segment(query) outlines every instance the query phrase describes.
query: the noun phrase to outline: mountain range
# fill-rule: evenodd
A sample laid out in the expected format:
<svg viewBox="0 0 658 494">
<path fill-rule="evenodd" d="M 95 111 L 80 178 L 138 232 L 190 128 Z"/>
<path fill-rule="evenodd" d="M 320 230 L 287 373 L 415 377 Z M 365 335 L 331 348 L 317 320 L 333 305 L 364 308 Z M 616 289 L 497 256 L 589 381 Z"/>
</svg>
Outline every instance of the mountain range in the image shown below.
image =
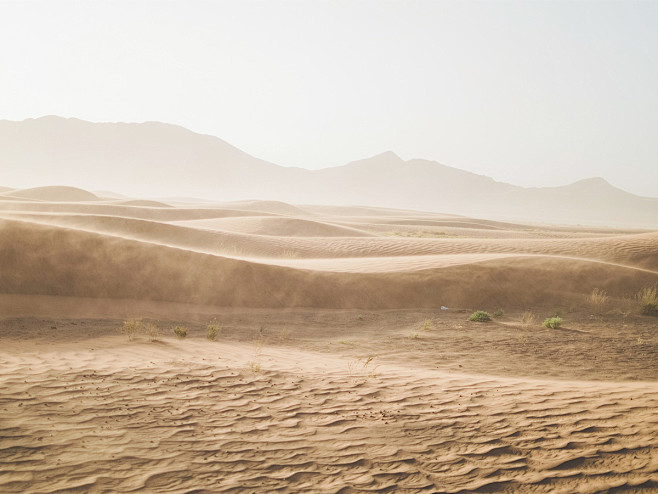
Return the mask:
<svg viewBox="0 0 658 494">
<path fill-rule="evenodd" d="M 49 116 L 23 121 L 0 120 L 0 185 L 12 187 L 24 185 L 29 175 L 31 185 L 68 185 L 93 190 L 101 189 L 134 196 L 165 197 L 195 197 L 219 201 L 251 199 L 276 200 L 299 204 L 331 204 L 360 205 L 432 211 L 497 219 L 658 229 L 658 199 L 636 196 L 613 186 L 601 178 L 591 178 L 560 187 L 526 188 L 496 181 L 491 178 L 423 159 L 404 160 L 391 151 L 340 166 L 316 170 L 282 166 L 253 157 L 217 137 L 198 134 L 179 126 L 157 122 L 135 123 L 94 123 L 72 118 Z"/>
</svg>

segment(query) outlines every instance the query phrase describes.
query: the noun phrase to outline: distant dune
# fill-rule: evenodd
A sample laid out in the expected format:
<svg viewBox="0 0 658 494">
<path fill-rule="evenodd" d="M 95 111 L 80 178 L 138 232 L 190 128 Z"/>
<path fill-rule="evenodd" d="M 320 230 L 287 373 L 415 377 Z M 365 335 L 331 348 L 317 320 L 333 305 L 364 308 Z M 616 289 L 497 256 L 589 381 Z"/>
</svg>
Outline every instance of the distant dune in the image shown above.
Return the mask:
<svg viewBox="0 0 658 494">
<path fill-rule="evenodd" d="M 317 208 L 314 213 L 276 202 L 226 204 L 213 208 L 179 207 L 140 202 L 80 203 L 0 201 L 1 228 L 0 257 L 3 261 L 0 291 L 6 293 L 170 301 L 224 306 L 358 308 L 382 309 L 490 304 L 563 304 L 587 295 L 595 288 L 605 289 L 611 296 L 623 297 L 658 279 L 658 232 L 628 232 L 607 230 L 587 234 L 576 229 L 530 229 L 526 226 L 424 213 L 359 210 L 360 216 L 351 214 L 323 216 Z M 57 200 L 96 197 L 75 189 L 47 189 Z M 300 213 L 295 216 L 277 214 L 282 210 Z M 45 197 L 41 190 L 32 197 Z M 323 210 L 329 214 L 345 210 Z"/>
<path fill-rule="evenodd" d="M 100 198 L 88 191 L 73 187 L 65 186 L 44 186 L 34 188 L 9 191 L 4 193 L 3 195 L 14 198 L 51 202 L 67 202 L 90 201 L 94 201 Z"/>
<path fill-rule="evenodd" d="M 43 184 L 64 183 L 94 190 L 112 190 L 133 195 L 147 194 L 151 197 L 197 197 L 214 201 L 244 201 L 257 199 L 297 204 L 356 205 L 430 211 L 496 219 L 621 227 L 658 228 L 658 199 L 639 197 L 616 188 L 601 178 L 594 178 L 561 187 L 522 188 L 424 159 L 403 160 L 391 151 L 341 166 L 319 170 L 283 167 L 253 157 L 216 137 L 196 134 L 181 127 L 154 122 L 139 124 L 115 123 L 94 123 L 51 116 L 17 122 L 0 121 L 0 162 L 11 164 L 4 170 L 3 179 L 8 183 L 21 183 L 25 168 Z M 245 202 L 244 209 L 252 208 Z"/>
</svg>

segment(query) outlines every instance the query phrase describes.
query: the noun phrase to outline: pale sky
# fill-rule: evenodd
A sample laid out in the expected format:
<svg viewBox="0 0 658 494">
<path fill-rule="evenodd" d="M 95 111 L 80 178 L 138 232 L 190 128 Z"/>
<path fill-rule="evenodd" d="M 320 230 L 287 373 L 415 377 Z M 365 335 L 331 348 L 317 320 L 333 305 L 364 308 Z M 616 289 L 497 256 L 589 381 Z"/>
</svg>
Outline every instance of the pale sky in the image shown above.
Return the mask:
<svg viewBox="0 0 658 494">
<path fill-rule="evenodd" d="M 599 175 L 621 188 L 640 195 L 658 196 L 658 2 L 550 1 L 313 1 L 114 1 L 0 1 L 0 119 L 19 120 L 53 114 L 93 121 L 163 121 L 222 138 L 251 155 L 285 166 L 316 168 L 340 165 L 390 150 L 405 159 L 425 158 L 522 186 L 560 185 Z"/>
</svg>

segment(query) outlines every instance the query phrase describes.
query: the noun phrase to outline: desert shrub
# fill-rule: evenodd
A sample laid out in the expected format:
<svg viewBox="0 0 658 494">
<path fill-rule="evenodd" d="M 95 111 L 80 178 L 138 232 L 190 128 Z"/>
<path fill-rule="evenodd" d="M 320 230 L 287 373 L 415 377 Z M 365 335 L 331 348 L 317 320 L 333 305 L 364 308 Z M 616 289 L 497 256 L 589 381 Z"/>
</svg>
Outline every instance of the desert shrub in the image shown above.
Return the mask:
<svg viewBox="0 0 658 494">
<path fill-rule="evenodd" d="M 118 330 L 123 334 L 127 336 L 129 340 L 133 340 L 137 334 L 143 330 L 143 322 L 139 319 L 129 319 L 124 321 L 121 328 Z"/>
<path fill-rule="evenodd" d="M 432 322 L 430 319 L 426 319 L 423 323 L 422 328 L 423 331 L 430 331 L 430 330 L 432 326 Z"/>
<path fill-rule="evenodd" d="M 469 318 L 470 321 L 481 322 L 486 322 L 491 320 L 491 318 L 488 312 L 480 310 L 474 312 Z"/>
<path fill-rule="evenodd" d="M 606 291 L 595 288 L 592 292 L 589 297 L 589 301 L 592 307 L 597 311 L 601 311 L 607 302 L 608 300 L 607 292 Z"/>
<path fill-rule="evenodd" d="M 556 329 L 560 327 L 563 321 L 562 318 L 558 317 L 552 317 L 550 318 L 546 318 L 543 323 L 544 327 L 552 329 Z"/>
<path fill-rule="evenodd" d="M 159 340 L 161 335 L 160 330 L 156 324 L 152 323 L 147 323 L 142 327 L 144 327 L 144 331 L 145 335 L 149 338 L 150 341 L 157 341 Z"/>
<path fill-rule="evenodd" d="M 502 308 L 498 308 L 492 315 L 497 318 L 504 316 L 504 312 Z"/>
<path fill-rule="evenodd" d="M 187 335 L 187 328 L 182 326 L 177 326 L 173 328 L 173 331 L 175 335 L 178 339 L 184 339 Z"/>
<path fill-rule="evenodd" d="M 521 318 L 521 323 L 524 328 L 527 328 L 535 324 L 535 315 L 529 310 L 525 312 L 524 313 Z"/>
<path fill-rule="evenodd" d="M 209 341 L 214 341 L 218 338 L 217 337 L 221 331 L 221 326 L 215 323 L 211 323 L 207 325 L 207 334 L 206 336 Z"/>
<path fill-rule="evenodd" d="M 637 301 L 639 302 L 640 308 L 641 313 L 645 315 L 651 315 L 658 316 L 658 296 L 656 287 L 646 287 L 639 292 L 636 296 Z"/>
</svg>

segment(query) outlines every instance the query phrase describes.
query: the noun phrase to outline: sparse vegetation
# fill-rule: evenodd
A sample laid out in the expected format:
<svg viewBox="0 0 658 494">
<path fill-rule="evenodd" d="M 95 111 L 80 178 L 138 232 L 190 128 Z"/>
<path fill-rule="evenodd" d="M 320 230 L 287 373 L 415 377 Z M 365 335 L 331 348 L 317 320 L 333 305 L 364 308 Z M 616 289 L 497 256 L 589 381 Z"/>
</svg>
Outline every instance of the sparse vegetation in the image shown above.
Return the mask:
<svg viewBox="0 0 658 494">
<path fill-rule="evenodd" d="M 349 361 L 347 365 L 349 374 L 353 376 L 356 372 L 361 371 L 365 372 L 369 378 L 376 378 L 377 376 L 376 371 L 378 367 L 377 365 L 371 365 L 373 361 L 377 356 L 375 355 L 371 355 L 367 357 L 360 359 L 359 358 Z"/>
<path fill-rule="evenodd" d="M 122 327 L 118 329 L 122 334 L 126 335 L 131 342 L 135 337 L 141 330 L 143 325 L 142 321 L 139 319 L 129 319 L 124 321 Z"/>
<path fill-rule="evenodd" d="M 415 332 L 410 332 L 409 337 L 411 339 L 417 339 L 419 337 L 419 333 Z"/>
<path fill-rule="evenodd" d="M 206 336 L 209 341 L 216 341 L 217 337 L 221 333 L 222 327 L 216 323 L 217 322 L 213 320 L 212 322 L 207 325 L 207 332 Z"/>
<path fill-rule="evenodd" d="M 658 296 L 656 287 L 645 287 L 635 296 L 640 306 L 640 310 L 641 314 L 646 315 L 658 316 Z"/>
<path fill-rule="evenodd" d="M 301 254 L 293 249 L 286 249 L 282 252 L 281 257 L 291 259 L 296 259 L 301 257 Z"/>
<path fill-rule="evenodd" d="M 504 311 L 501 307 L 494 312 L 492 313 L 493 317 L 499 318 L 504 316 Z"/>
<path fill-rule="evenodd" d="M 491 317 L 489 313 L 485 311 L 479 310 L 475 312 L 469 317 L 470 322 L 471 321 L 480 322 L 484 322 L 491 321 Z"/>
<path fill-rule="evenodd" d="M 262 371 L 262 367 L 261 366 L 258 362 L 254 361 L 252 361 L 248 363 L 249 369 L 252 373 L 256 374 L 261 372 Z"/>
<path fill-rule="evenodd" d="M 280 332 L 278 337 L 280 341 L 285 342 L 291 339 L 291 332 L 288 328 L 283 328 Z"/>
<path fill-rule="evenodd" d="M 606 304 L 609 298 L 606 291 L 595 288 L 592 292 L 589 297 L 589 301 L 591 306 L 597 312 L 601 312 L 603 308 Z"/>
<path fill-rule="evenodd" d="M 139 319 L 129 319 L 123 322 L 122 327 L 118 329 L 122 334 L 127 335 L 130 341 L 134 340 L 139 334 L 146 336 L 151 341 L 158 341 L 161 335 L 160 330 L 156 324 L 150 322 L 146 323 Z"/>
<path fill-rule="evenodd" d="M 161 335 L 159 327 L 153 323 L 146 323 L 144 326 L 144 332 L 151 342 L 158 341 L 159 341 Z"/>
<path fill-rule="evenodd" d="M 396 231 L 384 232 L 383 234 L 387 236 L 405 237 L 412 238 L 454 238 L 458 236 L 453 234 L 448 234 L 442 231 L 433 231 L 423 230 L 421 231 Z"/>
<path fill-rule="evenodd" d="M 430 319 L 426 319 L 423 324 L 422 329 L 424 331 L 428 331 L 430 330 L 432 326 L 432 322 Z"/>
<path fill-rule="evenodd" d="M 535 324 L 535 315 L 529 310 L 525 312 L 524 313 L 521 318 L 521 323 L 524 328 L 528 328 L 533 325 Z"/>
<path fill-rule="evenodd" d="M 187 328 L 182 326 L 176 326 L 172 329 L 175 335 L 178 339 L 182 339 L 186 338 L 187 334 Z"/>
<path fill-rule="evenodd" d="M 560 327 L 563 321 L 563 319 L 559 317 L 553 317 L 549 318 L 546 318 L 543 323 L 544 327 L 552 329 L 556 329 Z"/>
</svg>

